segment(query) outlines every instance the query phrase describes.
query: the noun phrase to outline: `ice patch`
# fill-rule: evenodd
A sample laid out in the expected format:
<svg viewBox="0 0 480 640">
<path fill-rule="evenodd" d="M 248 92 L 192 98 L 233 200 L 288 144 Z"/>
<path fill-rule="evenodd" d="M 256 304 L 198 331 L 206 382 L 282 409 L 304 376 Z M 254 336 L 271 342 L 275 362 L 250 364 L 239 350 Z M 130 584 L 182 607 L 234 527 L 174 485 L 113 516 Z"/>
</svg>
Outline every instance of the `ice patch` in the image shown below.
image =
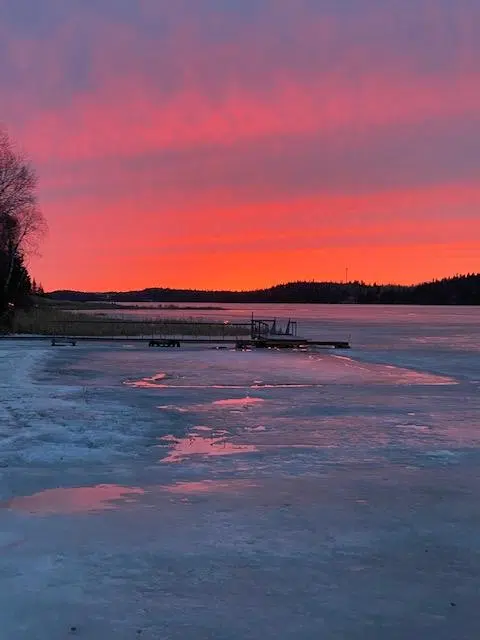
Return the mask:
<svg viewBox="0 0 480 640">
<path fill-rule="evenodd" d="M 397 426 L 402 429 L 408 430 L 412 430 L 422 432 L 429 432 L 432 428 L 426 425 L 416 424 L 404 423 L 406 424 L 398 424 Z"/>
<path fill-rule="evenodd" d="M 35 373 L 54 352 L 47 347 L 21 343 L 10 342 L 0 344 L 0 467 L 20 466 L 26 463 L 42 464 L 103 461 L 116 455 L 132 455 L 132 443 L 143 437 L 141 419 L 135 409 L 116 402 L 110 402 L 104 398 L 95 399 L 90 390 L 76 386 L 38 384 L 35 380 Z"/>
<path fill-rule="evenodd" d="M 204 480 L 193 482 L 179 482 L 172 485 L 161 487 L 167 491 L 176 494 L 198 494 L 227 493 L 237 492 L 240 490 L 257 487 L 259 485 L 253 482 L 245 480 L 232 479 L 230 480 Z"/>
<path fill-rule="evenodd" d="M 439 450 L 435 451 L 426 451 L 426 455 L 435 459 L 452 461 L 457 459 L 460 457 L 460 453 L 455 451 L 447 450 Z"/>
<path fill-rule="evenodd" d="M 199 391 L 208 390 L 242 391 L 275 389 L 273 390 L 317 389 L 327 385 L 346 384 L 361 384 L 398 386 L 421 385 L 450 385 L 457 384 L 456 380 L 450 377 L 411 368 L 406 368 L 394 363 L 383 363 L 368 362 L 345 355 L 310 355 L 306 357 L 291 354 L 278 356 L 275 360 L 271 353 L 255 354 L 256 376 L 252 377 L 251 363 L 243 361 L 239 353 L 233 353 L 228 360 L 206 362 L 199 357 L 199 368 L 192 367 L 190 361 L 188 369 L 181 370 L 183 375 L 156 373 L 149 377 L 128 380 L 124 383 L 134 388 L 141 388 L 161 390 L 171 389 Z M 179 358 L 170 362 L 173 371 L 179 365 Z"/>
<path fill-rule="evenodd" d="M 189 409 L 175 405 L 159 405 L 157 408 L 162 410 L 179 412 L 180 413 L 186 413 L 190 410 Z"/>
</svg>

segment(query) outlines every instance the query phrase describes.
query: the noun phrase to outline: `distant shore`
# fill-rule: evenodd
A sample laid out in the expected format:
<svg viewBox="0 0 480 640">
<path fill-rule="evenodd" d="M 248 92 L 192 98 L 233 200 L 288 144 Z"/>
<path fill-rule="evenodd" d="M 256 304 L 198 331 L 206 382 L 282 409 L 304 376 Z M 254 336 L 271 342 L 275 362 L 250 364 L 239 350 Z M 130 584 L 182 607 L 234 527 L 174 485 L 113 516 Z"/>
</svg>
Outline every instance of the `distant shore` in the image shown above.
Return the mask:
<svg viewBox="0 0 480 640">
<path fill-rule="evenodd" d="M 137 304 L 96 300 L 90 301 L 62 300 L 58 300 L 48 297 L 43 300 L 47 300 L 52 304 L 58 305 L 58 308 L 73 311 L 107 311 L 112 309 L 130 311 L 142 310 L 146 311 L 159 310 L 165 310 L 169 311 L 174 310 L 185 311 L 187 310 L 196 311 L 200 310 L 205 311 L 225 311 L 229 309 L 221 306 L 203 305 L 189 305 L 169 303 L 170 304 L 162 304 L 148 303 L 148 301 L 143 301 Z"/>
<path fill-rule="evenodd" d="M 412 285 L 382 284 L 368 284 L 361 281 L 342 282 L 322 282 L 302 281 L 276 285 L 268 288 L 246 291 L 178 289 L 166 288 L 150 288 L 132 291 L 106 292 L 87 292 L 67 290 L 52 291 L 46 295 L 47 299 L 70 304 L 106 305 L 121 304 L 126 303 L 134 305 L 159 304 L 161 309 L 226 310 L 221 306 L 191 307 L 178 305 L 208 304 L 219 305 L 236 303 L 273 304 L 386 304 L 415 305 L 480 305 L 480 274 L 468 274 Z"/>
</svg>

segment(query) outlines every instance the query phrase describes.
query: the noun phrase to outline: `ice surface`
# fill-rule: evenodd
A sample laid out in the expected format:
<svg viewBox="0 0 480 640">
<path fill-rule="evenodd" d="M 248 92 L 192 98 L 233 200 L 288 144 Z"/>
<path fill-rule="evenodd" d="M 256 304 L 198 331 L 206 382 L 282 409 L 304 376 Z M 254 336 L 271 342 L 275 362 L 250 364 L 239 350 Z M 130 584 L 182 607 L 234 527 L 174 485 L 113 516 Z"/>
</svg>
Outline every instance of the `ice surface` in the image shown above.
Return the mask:
<svg viewBox="0 0 480 640">
<path fill-rule="evenodd" d="M 2 467 L 45 464 L 103 462 L 116 455 L 132 455 L 132 445 L 142 434 L 135 426 L 140 418 L 134 408 L 103 398 L 97 402 L 87 387 L 61 384 L 61 378 L 54 384 L 37 385 L 33 380 L 34 375 L 53 354 L 51 349 L 36 344 L 14 343 L 0 343 L 0 392 L 1 396 L 0 413 L 0 446 Z"/>
<path fill-rule="evenodd" d="M 286 317 L 302 315 L 308 333 L 320 338 L 327 334 L 343 339 L 352 333 L 353 351 L 312 353 L 199 349 L 153 350 L 141 345 L 83 345 L 59 350 L 36 343 L 0 342 L 0 578 L 0 637 L 11 640 L 166 638 L 291 639 L 455 640 L 476 638 L 480 624 L 477 597 L 480 569 L 477 508 L 480 429 L 479 311 L 475 310 L 344 307 L 275 309 Z"/>
</svg>

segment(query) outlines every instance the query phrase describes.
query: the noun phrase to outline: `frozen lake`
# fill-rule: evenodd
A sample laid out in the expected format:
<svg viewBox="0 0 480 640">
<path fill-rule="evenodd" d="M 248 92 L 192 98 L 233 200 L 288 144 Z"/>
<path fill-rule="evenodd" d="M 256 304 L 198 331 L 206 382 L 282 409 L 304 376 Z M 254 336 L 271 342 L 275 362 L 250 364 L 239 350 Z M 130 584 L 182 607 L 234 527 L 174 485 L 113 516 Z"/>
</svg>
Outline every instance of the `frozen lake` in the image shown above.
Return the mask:
<svg viewBox="0 0 480 640">
<path fill-rule="evenodd" d="M 249 305 L 225 305 L 226 311 L 184 312 L 188 316 L 247 321 L 250 314 L 299 319 L 299 333 L 314 338 L 352 339 L 351 351 L 307 353 L 257 350 L 244 352 L 208 348 L 148 349 L 145 345 L 87 344 L 56 349 L 42 343 L 0 342 L 0 576 L 0 625 L 7 640 L 108 639 L 298 639 L 473 640 L 480 627 L 477 591 L 480 580 L 478 493 L 480 486 L 480 308 Z"/>
</svg>

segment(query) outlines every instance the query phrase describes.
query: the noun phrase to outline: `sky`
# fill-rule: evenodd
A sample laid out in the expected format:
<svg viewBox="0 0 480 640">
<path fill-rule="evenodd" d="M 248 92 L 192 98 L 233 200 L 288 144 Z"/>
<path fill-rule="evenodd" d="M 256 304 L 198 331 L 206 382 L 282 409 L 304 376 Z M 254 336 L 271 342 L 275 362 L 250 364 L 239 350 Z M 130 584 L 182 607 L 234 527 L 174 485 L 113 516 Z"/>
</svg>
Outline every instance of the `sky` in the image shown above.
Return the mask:
<svg viewBox="0 0 480 640">
<path fill-rule="evenodd" d="M 411 283 L 480 270 L 480 0 L 27 0 L 0 0 L 0 121 L 30 157 L 39 175 L 39 200 L 50 229 L 37 255 L 30 256 L 30 270 L 46 289 L 125 290 L 154 286 L 247 289 L 295 280 L 319 280 Z"/>
</svg>

